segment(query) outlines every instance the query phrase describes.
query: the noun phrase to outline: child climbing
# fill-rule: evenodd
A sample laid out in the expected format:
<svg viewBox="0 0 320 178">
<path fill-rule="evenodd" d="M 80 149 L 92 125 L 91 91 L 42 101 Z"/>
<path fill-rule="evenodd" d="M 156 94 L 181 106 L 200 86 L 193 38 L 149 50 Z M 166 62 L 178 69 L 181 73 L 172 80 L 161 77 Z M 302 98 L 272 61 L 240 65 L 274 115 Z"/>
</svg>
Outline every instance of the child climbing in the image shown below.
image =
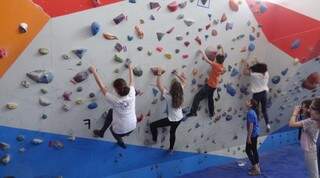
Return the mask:
<svg viewBox="0 0 320 178">
<path fill-rule="evenodd" d="M 307 167 L 309 173 L 309 177 L 312 178 L 319 178 L 318 166 L 317 153 L 317 147 L 316 143 L 318 138 L 320 126 L 320 98 L 317 98 L 312 101 L 309 111 L 310 113 L 310 118 L 301 121 L 297 121 L 297 117 L 301 109 L 301 106 L 296 106 L 289 121 L 289 126 L 291 127 L 298 128 L 302 128 L 301 140 L 300 141 L 301 147 L 304 151 L 305 163 Z"/>
<path fill-rule="evenodd" d="M 304 100 L 301 104 L 301 109 L 298 115 L 298 116 L 297 120 L 300 121 L 304 120 L 305 119 L 310 118 L 310 114 L 309 109 L 312 102 L 312 100 Z M 298 140 L 302 139 L 301 138 L 301 136 L 302 128 L 299 128 L 298 136 Z"/>
<path fill-rule="evenodd" d="M 105 119 L 105 122 L 103 126 L 100 130 L 94 130 L 94 136 L 99 137 L 103 137 L 106 130 L 111 125 L 110 130 L 113 136 L 117 141 L 118 145 L 123 148 L 127 148 L 123 141 L 121 137 L 127 136 L 136 128 L 136 124 L 137 120 L 135 109 L 135 89 L 133 83 L 133 74 L 131 64 L 128 65 L 129 73 L 129 79 L 128 86 L 124 79 L 120 78 L 116 79 L 113 83 L 113 86 L 117 94 L 117 97 L 109 92 L 98 74 L 95 66 L 90 66 L 89 71 L 93 74 L 98 86 L 103 94 L 106 98 L 107 102 L 110 103 L 112 109 L 109 110 L 107 115 Z"/>
<path fill-rule="evenodd" d="M 258 119 L 256 113 L 254 109 L 257 105 L 257 101 L 256 101 L 252 99 L 246 102 L 246 106 L 248 107 L 247 117 L 247 133 L 246 146 L 245 150 L 248 157 L 251 162 L 252 166 L 252 167 L 248 173 L 248 174 L 252 176 L 256 176 L 261 174 L 259 162 L 259 155 L 257 150 L 257 146 L 259 133 L 259 126 Z"/>
<path fill-rule="evenodd" d="M 160 127 L 163 127 L 170 126 L 170 144 L 169 151 L 173 153 L 173 149 L 175 142 L 176 135 L 175 135 L 177 127 L 178 127 L 183 117 L 182 109 L 183 99 L 184 101 L 183 94 L 183 88 L 185 85 L 185 79 L 184 75 L 178 75 L 178 73 L 177 72 L 173 72 L 177 79 L 174 79 L 171 83 L 170 90 L 168 91 L 166 90 L 161 81 L 161 75 L 163 74 L 163 70 L 159 68 L 158 68 L 156 73 L 157 77 L 157 86 L 159 89 L 162 95 L 165 99 L 167 101 L 168 109 L 168 117 L 159 120 L 151 123 L 150 126 L 153 142 L 157 142 L 158 131 L 156 130 Z"/>
<path fill-rule="evenodd" d="M 264 119 L 266 124 L 267 130 L 267 132 L 270 132 L 271 127 L 269 123 L 269 119 L 267 111 L 267 94 L 269 90 L 268 83 L 269 79 L 269 75 L 267 67 L 268 66 L 264 63 L 259 63 L 259 62 L 255 64 L 250 67 L 249 64 L 242 60 L 242 63 L 244 63 L 243 73 L 244 75 L 248 75 L 250 76 L 250 80 L 251 90 L 253 94 L 252 99 L 256 100 L 257 102 L 261 104 L 261 108 Z M 259 117 L 259 112 L 258 105 L 255 109 L 258 119 Z"/>
<path fill-rule="evenodd" d="M 208 99 L 208 103 L 209 117 L 213 118 L 214 114 L 214 103 L 213 96 L 214 92 L 218 86 L 220 80 L 220 76 L 221 76 L 224 70 L 223 61 L 224 63 L 225 57 L 224 51 L 221 45 L 218 45 L 217 50 L 218 48 L 218 53 L 215 57 L 215 59 L 209 59 L 209 58 L 203 50 L 200 50 L 200 54 L 201 53 L 203 57 L 202 59 L 206 61 L 211 67 L 211 71 L 206 84 L 205 84 L 195 96 L 193 100 L 192 106 L 190 112 L 185 116 L 188 117 L 197 116 L 197 111 L 201 100 L 205 99 L 206 98 Z"/>
</svg>

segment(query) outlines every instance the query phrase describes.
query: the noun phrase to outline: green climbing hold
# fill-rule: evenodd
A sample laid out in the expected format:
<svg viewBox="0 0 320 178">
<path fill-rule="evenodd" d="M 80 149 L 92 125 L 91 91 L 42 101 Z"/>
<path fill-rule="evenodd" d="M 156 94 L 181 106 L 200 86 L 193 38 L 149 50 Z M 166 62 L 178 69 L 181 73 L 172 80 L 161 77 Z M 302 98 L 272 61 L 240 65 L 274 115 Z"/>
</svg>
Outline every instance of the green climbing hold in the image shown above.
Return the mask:
<svg viewBox="0 0 320 178">
<path fill-rule="evenodd" d="M 114 60 L 119 63 L 123 63 L 123 59 L 117 55 L 115 53 L 114 58 Z"/>
</svg>

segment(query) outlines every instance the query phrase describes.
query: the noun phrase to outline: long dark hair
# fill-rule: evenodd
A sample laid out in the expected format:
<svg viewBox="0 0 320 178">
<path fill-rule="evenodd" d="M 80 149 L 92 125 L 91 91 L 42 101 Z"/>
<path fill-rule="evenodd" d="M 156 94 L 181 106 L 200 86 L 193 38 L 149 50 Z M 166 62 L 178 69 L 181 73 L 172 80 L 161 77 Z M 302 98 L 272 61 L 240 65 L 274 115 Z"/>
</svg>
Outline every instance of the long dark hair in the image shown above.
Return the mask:
<svg viewBox="0 0 320 178">
<path fill-rule="evenodd" d="M 312 100 L 312 104 L 311 105 L 313 106 L 311 106 L 313 110 L 318 111 L 316 112 L 320 113 L 320 97 L 316 98 Z"/>
<path fill-rule="evenodd" d="M 250 67 L 250 70 L 253 72 L 264 74 L 268 71 L 267 66 L 265 63 L 258 63 L 254 64 L 254 65 Z"/>
<path fill-rule="evenodd" d="M 311 104 L 312 104 L 312 100 L 304 100 L 303 102 L 302 100 L 301 106 L 304 105 L 304 108 L 309 109 Z M 310 117 L 310 113 L 308 109 L 305 113 L 302 113 L 302 107 L 300 113 L 301 114 L 305 114 L 305 117 L 308 118 Z"/>
<path fill-rule="evenodd" d="M 114 88 L 115 88 L 117 93 L 121 96 L 123 97 L 124 96 L 128 95 L 129 91 L 130 93 L 130 89 L 127 85 L 126 81 L 124 79 L 120 78 L 116 79 L 113 83 Z"/>
<path fill-rule="evenodd" d="M 182 106 L 183 102 L 183 90 L 182 86 L 179 81 L 173 80 L 171 84 L 170 90 L 169 94 L 170 93 L 172 97 L 172 107 L 174 108 L 178 108 Z"/>
</svg>

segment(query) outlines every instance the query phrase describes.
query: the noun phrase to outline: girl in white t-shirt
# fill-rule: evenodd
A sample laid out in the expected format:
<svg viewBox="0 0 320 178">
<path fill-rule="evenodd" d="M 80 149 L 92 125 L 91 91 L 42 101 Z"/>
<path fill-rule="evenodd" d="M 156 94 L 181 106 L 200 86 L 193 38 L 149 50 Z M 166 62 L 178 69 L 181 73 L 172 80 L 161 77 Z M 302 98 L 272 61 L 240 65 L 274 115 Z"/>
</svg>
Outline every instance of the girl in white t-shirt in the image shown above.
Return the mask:
<svg viewBox="0 0 320 178">
<path fill-rule="evenodd" d="M 137 118 L 136 120 L 135 103 L 135 89 L 133 85 L 133 79 L 132 68 L 130 64 L 128 65 L 129 71 L 129 83 L 127 84 L 125 80 L 121 78 L 116 79 L 113 83 L 113 86 L 117 94 L 118 95 L 114 95 L 107 91 L 107 87 L 103 83 L 101 79 L 97 73 L 95 66 L 90 66 L 89 71 L 93 74 L 98 85 L 101 91 L 106 98 L 107 102 L 110 104 L 112 109 L 110 109 L 105 117 L 105 122 L 103 127 L 99 130 L 94 130 L 94 136 L 99 137 L 103 137 L 106 130 L 111 125 L 110 129 L 112 134 L 117 141 L 118 145 L 123 148 L 127 148 L 126 147 L 121 137 L 127 136 L 136 128 Z"/>
<path fill-rule="evenodd" d="M 182 75 L 178 75 L 176 71 L 172 73 L 179 79 L 174 79 L 171 84 L 170 89 L 171 90 L 167 91 L 161 82 L 161 75 L 164 73 L 162 69 L 158 68 L 156 73 L 157 77 L 157 86 L 159 89 L 163 97 L 166 99 L 168 107 L 168 117 L 159 120 L 151 123 L 150 126 L 153 142 L 157 142 L 158 131 L 156 130 L 160 127 L 163 127 L 170 126 L 170 144 L 169 151 L 173 153 L 173 149 L 175 141 L 175 134 L 176 130 L 180 123 L 183 117 L 182 109 L 183 99 L 184 101 L 183 94 L 183 88 L 185 84 L 185 77 Z"/>
<path fill-rule="evenodd" d="M 292 116 L 289 121 L 289 126 L 292 127 L 298 128 L 302 128 L 302 132 L 300 142 L 302 150 L 303 148 L 304 153 L 305 161 L 309 174 L 309 178 L 319 178 L 318 164 L 317 157 L 317 147 L 316 143 L 318 138 L 320 126 L 320 98 L 317 98 L 313 100 L 309 110 L 310 114 L 310 118 L 301 121 L 297 121 L 297 117 L 301 109 L 301 107 L 300 106 L 296 106 L 293 112 Z"/>
</svg>

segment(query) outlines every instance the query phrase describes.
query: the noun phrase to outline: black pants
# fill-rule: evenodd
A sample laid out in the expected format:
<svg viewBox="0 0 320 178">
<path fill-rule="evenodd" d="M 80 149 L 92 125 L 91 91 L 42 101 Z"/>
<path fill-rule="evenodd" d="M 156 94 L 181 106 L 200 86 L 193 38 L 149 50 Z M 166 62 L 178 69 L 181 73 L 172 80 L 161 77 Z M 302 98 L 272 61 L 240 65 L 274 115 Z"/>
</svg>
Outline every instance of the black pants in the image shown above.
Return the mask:
<svg viewBox="0 0 320 178">
<path fill-rule="evenodd" d="M 202 100 L 206 98 L 208 99 L 208 105 L 209 115 L 211 118 L 214 114 L 214 102 L 213 97 L 214 91 L 217 89 L 211 87 L 206 84 L 206 85 L 202 87 L 198 93 L 194 97 L 190 113 L 196 113 L 198 109 L 201 100 Z"/>
<path fill-rule="evenodd" d="M 263 92 L 255 93 L 253 95 L 253 99 L 257 101 L 257 102 L 261 104 L 261 108 L 264 119 L 266 124 L 269 124 L 269 119 L 267 111 L 267 91 L 261 91 Z M 254 109 L 256 113 L 258 118 L 260 119 L 259 116 L 259 111 L 258 107 L 256 108 L 254 108 Z"/>
<path fill-rule="evenodd" d="M 169 119 L 167 118 L 165 118 L 151 123 L 150 125 L 153 141 L 157 141 L 158 132 L 157 128 L 162 127 L 170 126 L 170 145 L 169 149 L 172 150 L 174 146 L 175 142 L 176 135 L 175 137 L 176 130 L 179 125 L 181 121 L 173 122 L 169 121 Z"/>
<path fill-rule="evenodd" d="M 101 131 L 101 132 L 103 136 L 105 132 L 111 124 L 113 119 L 112 115 L 113 111 L 112 109 L 109 109 L 108 114 L 104 113 L 103 116 L 105 118 L 105 122 L 103 126 L 100 131 Z M 127 136 L 129 136 L 132 131 L 131 131 L 127 133 L 122 134 L 118 134 L 113 131 L 112 127 L 111 126 L 110 130 L 113 136 L 117 141 L 117 143 L 121 146 L 125 145 L 124 144 L 122 137 Z"/>
<path fill-rule="evenodd" d="M 248 157 L 252 164 L 253 165 L 258 164 L 259 162 L 259 157 L 257 149 L 257 144 L 258 136 L 256 137 L 252 137 L 251 140 L 252 143 L 250 144 L 246 143 L 246 147 L 245 150 Z"/>
</svg>

